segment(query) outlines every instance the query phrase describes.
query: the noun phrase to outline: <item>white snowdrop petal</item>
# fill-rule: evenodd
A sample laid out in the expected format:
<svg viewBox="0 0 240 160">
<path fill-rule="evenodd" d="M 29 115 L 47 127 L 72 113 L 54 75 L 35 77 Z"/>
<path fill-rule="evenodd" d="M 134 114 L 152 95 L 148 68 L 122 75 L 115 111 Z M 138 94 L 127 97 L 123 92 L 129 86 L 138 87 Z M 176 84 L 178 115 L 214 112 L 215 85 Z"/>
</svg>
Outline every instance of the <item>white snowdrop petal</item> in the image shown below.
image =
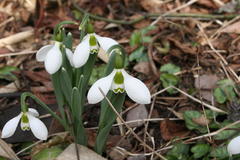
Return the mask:
<svg viewBox="0 0 240 160">
<path fill-rule="evenodd" d="M 22 115 L 22 113 L 17 116 L 8 121 L 4 126 L 2 130 L 2 134 L 1 138 L 7 138 L 13 135 L 16 130 L 17 127 Z"/>
<path fill-rule="evenodd" d="M 32 132 L 35 137 L 41 140 L 46 140 L 48 135 L 48 131 L 47 128 L 43 122 L 39 119 L 35 117 L 30 114 L 27 114 L 27 116 L 29 120 L 29 122 L 30 128 Z"/>
<path fill-rule="evenodd" d="M 68 48 L 66 48 L 66 55 L 72 67 L 73 65 L 74 67 L 73 60 L 73 52 Z"/>
<path fill-rule="evenodd" d="M 230 155 L 239 154 L 240 152 L 240 136 L 233 138 L 229 143 L 227 146 L 227 149 Z"/>
<path fill-rule="evenodd" d="M 74 67 L 78 68 L 84 65 L 87 61 L 89 57 L 90 53 L 89 37 L 88 35 L 76 48 L 76 50 L 75 50 L 73 55 L 72 62 L 74 66 Z"/>
<path fill-rule="evenodd" d="M 47 55 L 47 54 L 49 51 L 50 50 L 55 46 L 53 45 L 48 45 L 44 46 L 37 51 L 36 56 L 36 60 L 40 62 L 43 62 L 45 59 Z"/>
<path fill-rule="evenodd" d="M 95 35 L 95 36 L 97 39 L 102 49 L 106 52 L 113 46 L 118 44 L 118 42 L 111 38 L 98 36 L 99 35 Z"/>
<path fill-rule="evenodd" d="M 33 108 L 28 108 L 28 113 L 35 117 L 39 117 L 39 114 L 37 110 Z"/>
<path fill-rule="evenodd" d="M 104 99 L 104 97 L 100 91 L 99 88 L 101 88 L 105 95 L 107 94 L 111 87 L 112 82 L 115 74 L 116 73 L 115 69 L 112 73 L 107 76 L 96 81 L 92 86 L 89 91 L 87 95 L 88 103 L 91 104 L 95 104 L 99 102 Z"/>
<path fill-rule="evenodd" d="M 46 69 L 49 74 L 53 74 L 59 70 L 62 64 L 62 53 L 61 53 L 59 44 L 56 43 L 53 48 L 50 49 L 48 53 L 44 62 L 45 66 Z"/>
<path fill-rule="evenodd" d="M 122 73 L 124 78 L 124 82 L 125 90 L 128 96 L 134 101 L 140 104 L 149 104 L 151 101 L 151 96 L 149 90 L 145 84 L 141 81 L 139 79 L 135 78 L 127 73 L 125 70 L 122 70 Z"/>
</svg>

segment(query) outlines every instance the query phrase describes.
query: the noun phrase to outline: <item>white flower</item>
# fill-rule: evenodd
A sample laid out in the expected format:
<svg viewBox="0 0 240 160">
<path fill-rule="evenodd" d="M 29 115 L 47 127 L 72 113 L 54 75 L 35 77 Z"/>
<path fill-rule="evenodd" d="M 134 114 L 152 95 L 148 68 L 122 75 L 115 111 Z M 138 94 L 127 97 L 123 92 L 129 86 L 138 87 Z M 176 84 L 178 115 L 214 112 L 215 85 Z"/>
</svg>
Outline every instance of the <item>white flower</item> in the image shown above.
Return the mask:
<svg viewBox="0 0 240 160">
<path fill-rule="evenodd" d="M 82 42 L 77 46 L 75 51 L 73 55 L 73 63 L 76 68 L 78 68 L 84 65 L 87 61 L 89 57 L 90 53 L 93 53 L 91 54 L 98 52 L 99 48 L 99 45 L 106 53 L 108 50 L 108 49 L 117 44 L 118 44 L 118 42 L 110 38 L 106 37 L 102 37 L 94 33 L 90 33 L 92 34 L 88 34 L 84 37 Z"/>
<path fill-rule="evenodd" d="M 240 153 L 240 136 L 233 138 L 229 143 L 227 146 L 228 153 L 231 155 L 238 154 Z"/>
<path fill-rule="evenodd" d="M 110 89 L 115 93 L 122 93 L 126 90 L 127 95 L 134 101 L 140 104 L 149 104 L 151 100 L 151 96 L 149 91 L 145 84 L 138 79 L 137 79 L 130 75 L 123 69 L 114 69 L 112 73 L 107 76 L 96 81 L 90 89 L 87 96 L 88 101 L 90 104 L 94 104 L 99 102 L 104 99 L 104 97 L 101 93 L 99 89 L 100 87 L 104 94 L 106 95 Z"/>
<path fill-rule="evenodd" d="M 35 137 L 41 140 L 46 140 L 48 135 L 48 131 L 45 125 L 42 121 L 37 118 L 35 118 L 39 116 L 39 113 L 34 109 L 29 107 L 28 112 L 22 112 L 17 116 L 8 121 L 4 126 L 2 130 L 2 134 L 1 138 L 7 138 L 11 136 L 15 133 L 17 127 L 20 120 L 21 119 L 20 125 L 22 130 L 24 131 L 28 130 L 32 129 L 31 130 Z"/>
<path fill-rule="evenodd" d="M 37 54 L 36 52 L 36 57 L 37 61 L 42 62 L 44 62 L 45 68 L 49 74 L 53 74 L 57 72 L 61 67 L 62 63 L 62 54 L 60 50 L 60 47 L 61 43 L 56 41 L 54 45 L 48 45 L 44 46 L 38 50 Z M 72 66 L 72 57 L 71 57 L 73 53 L 72 52 L 70 49 L 66 48 L 66 53 L 69 60 Z"/>
</svg>

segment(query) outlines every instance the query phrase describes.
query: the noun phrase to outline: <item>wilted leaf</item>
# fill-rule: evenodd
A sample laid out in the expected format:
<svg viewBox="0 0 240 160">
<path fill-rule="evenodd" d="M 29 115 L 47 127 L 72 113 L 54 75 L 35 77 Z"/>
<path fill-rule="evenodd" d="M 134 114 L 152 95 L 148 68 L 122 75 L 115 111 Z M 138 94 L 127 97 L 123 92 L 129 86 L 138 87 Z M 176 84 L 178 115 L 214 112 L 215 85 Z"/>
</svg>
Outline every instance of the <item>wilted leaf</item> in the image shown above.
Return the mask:
<svg viewBox="0 0 240 160">
<path fill-rule="evenodd" d="M 194 118 L 191 120 L 197 124 L 202 125 L 200 126 L 205 126 L 209 124 L 210 122 L 209 118 L 208 120 L 204 115 L 202 115 L 198 118 Z"/>
<path fill-rule="evenodd" d="M 184 114 L 183 114 L 186 125 L 187 128 L 191 130 L 197 129 L 198 130 L 202 133 L 206 133 L 207 132 L 207 128 L 198 124 L 193 121 L 193 119 L 199 118 L 203 115 L 200 112 L 196 111 L 185 111 Z"/>
<path fill-rule="evenodd" d="M 197 144 L 191 148 L 191 152 L 195 153 L 193 155 L 195 159 L 196 157 L 196 159 L 201 157 L 208 153 L 210 149 L 210 146 L 207 144 Z"/>
<path fill-rule="evenodd" d="M 189 134 L 189 132 L 185 126 L 181 124 L 179 124 L 173 121 L 165 120 L 161 122 L 160 125 L 161 137 L 162 135 L 163 139 L 167 141 L 172 139 L 176 137 L 182 138 L 183 137 Z"/>
<path fill-rule="evenodd" d="M 238 21 L 234 23 L 229 25 L 222 30 L 222 32 L 229 33 L 233 33 L 240 34 L 240 26 L 239 28 L 240 24 L 240 21 Z"/>
</svg>

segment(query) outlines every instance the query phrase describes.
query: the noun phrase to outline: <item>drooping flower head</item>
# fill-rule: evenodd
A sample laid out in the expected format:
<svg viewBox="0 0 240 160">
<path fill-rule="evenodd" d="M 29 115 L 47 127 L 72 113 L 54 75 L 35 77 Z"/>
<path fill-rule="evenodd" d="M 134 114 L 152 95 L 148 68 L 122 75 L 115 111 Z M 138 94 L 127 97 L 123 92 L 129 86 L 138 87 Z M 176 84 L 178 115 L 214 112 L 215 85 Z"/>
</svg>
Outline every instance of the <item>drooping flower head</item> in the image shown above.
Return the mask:
<svg viewBox="0 0 240 160">
<path fill-rule="evenodd" d="M 237 154 L 240 154 L 240 136 L 238 136 L 234 138 L 229 142 L 228 146 L 227 144 L 227 149 L 230 156 Z"/>
<path fill-rule="evenodd" d="M 37 61 L 42 62 L 44 62 L 45 67 L 46 71 L 50 74 L 54 74 L 55 73 L 61 68 L 63 60 L 62 55 L 60 48 L 60 47 L 62 43 L 57 41 L 52 45 L 48 45 L 44 46 L 37 51 L 36 56 Z M 66 52 L 66 54 L 72 66 L 72 56 L 73 54 L 71 50 L 67 48 L 65 48 Z"/>
<path fill-rule="evenodd" d="M 126 92 L 129 97 L 134 101 L 140 104 L 149 104 L 151 98 L 150 93 L 148 89 L 144 83 L 138 79 L 130 75 L 123 69 L 114 69 L 111 74 L 110 74 L 106 77 L 102 78 L 95 82 L 91 88 L 90 89 L 87 96 L 88 101 L 90 104 L 94 104 L 99 102 L 104 99 L 104 97 L 101 93 L 99 89 L 100 87 L 102 91 L 103 91 L 105 95 L 111 90 L 115 93 L 121 93 Z"/>
<path fill-rule="evenodd" d="M 74 67 L 78 68 L 84 65 L 87 61 L 91 53 L 92 54 L 98 53 L 100 47 L 106 52 L 113 46 L 118 44 L 118 42 L 110 38 L 106 37 L 102 37 L 96 34 L 90 26 L 90 28 L 92 29 L 88 30 L 88 34 L 84 37 L 81 43 L 77 46 L 75 51 L 73 55 L 73 61 Z"/>
<path fill-rule="evenodd" d="M 20 125 L 22 130 L 25 131 L 31 130 L 34 136 L 39 139 L 42 140 L 46 140 L 48 135 L 48 131 L 47 128 L 43 122 L 37 118 L 39 115 L 39 114 L 36 109 L 30 108 L 29 108 L 27 112 L 22 112 L 17 116 L 8 121 L 4 126 L 2 130 L 2 134 L 1 138 L 7 138 L 12 136 L 15 132 L 19 122 L 20 120 Z"/>
<path fill-rule="evenodd" d="M 113 71 L 107 76 L 96 81 L 90 89 L 87 96 L 88 101 L 90 104 L 94 104 L 99 102 L 104 99 L 104 97 L 100 91 L 99 88 L 100 88 L 106 96 L 110 89 L 111 90 L 115 93 L 122 93 L 126 92 L 129 97 L 134 101 L 140 104 L 149 104 L 151 100 L 151 96 L 149 90 L 143 82 L 136 78 L 135 78 L 127 73 L 124 69 L 124 59 L 120 58 L 122 57 L 120 50 L 116 49 L 117 53 L 115 57 L 115 67 Z"/>
</svg>

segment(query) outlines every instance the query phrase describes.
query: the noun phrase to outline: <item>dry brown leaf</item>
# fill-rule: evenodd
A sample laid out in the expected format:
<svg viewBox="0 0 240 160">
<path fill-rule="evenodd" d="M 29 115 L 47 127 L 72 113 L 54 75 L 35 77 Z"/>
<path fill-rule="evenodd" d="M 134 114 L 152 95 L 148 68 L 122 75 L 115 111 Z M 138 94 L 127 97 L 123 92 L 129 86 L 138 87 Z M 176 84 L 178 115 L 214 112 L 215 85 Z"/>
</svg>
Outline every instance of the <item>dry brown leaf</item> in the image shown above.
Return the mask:
<svg viewBox="0 0 240 160">
<path fill-rule="evenodd" d="M 197 3 L 203 5 L 207 7 L 216 9 L 220 7 L 221 6 L 217 6 L 214 2 L 215 1 L 209 0 L 198 0 Z"/>
<path fill-rule="evenodd" d="M 229 25 L 222 30 L 222 32 L 229 33 L 233 33 L 240 34 L 240 21 L 238 21 L 234 23 Z"/>
<path fill-rule="evenodd" d="M 203 114 L 201 117 L 197 118 L 193 118 L 192 121 L 202 126 L 205 126 L 209 124 L 210 122 L 209 118 L 208 120 Z"/>
<path fill-rule="evenodd" d="M 143 8 L 149 12 L 154 13 L 158 13 L 162 12 L 162 8 L 161 7 L 163 3 L 162 1 L 156 0 L 141 0 L 140 3 Z"/>
<path fill-rule="evenodd" d="M 0 86 L 0 91 L 1 95 L 3 93 L 10 93 L 17 92 L 20 87 L 20 83 L 17 79 L 16 81 L 9 84 L 5 86 L 1 87 Z"/>
<path fill-rule="evenodd" d="M 161 135 L 163 138 L 163 139 L 167 141 L 172 139 L 176 137 L 184 137 L 188 135 L 190 133 L 186 128 L 184 124 L 177 124 L 176 122 L 172 121 L 165 119 L 167 120 L 162 121 L 160 124 L 160 129 Z"/>
<path fill-rule="evenodd" d="M 19 160 L 19 159 L 15 153 L 7 143 L 1 139 L 0 140 L 0 156 L 10 159 L 14 159 Z"/>
</svg>

